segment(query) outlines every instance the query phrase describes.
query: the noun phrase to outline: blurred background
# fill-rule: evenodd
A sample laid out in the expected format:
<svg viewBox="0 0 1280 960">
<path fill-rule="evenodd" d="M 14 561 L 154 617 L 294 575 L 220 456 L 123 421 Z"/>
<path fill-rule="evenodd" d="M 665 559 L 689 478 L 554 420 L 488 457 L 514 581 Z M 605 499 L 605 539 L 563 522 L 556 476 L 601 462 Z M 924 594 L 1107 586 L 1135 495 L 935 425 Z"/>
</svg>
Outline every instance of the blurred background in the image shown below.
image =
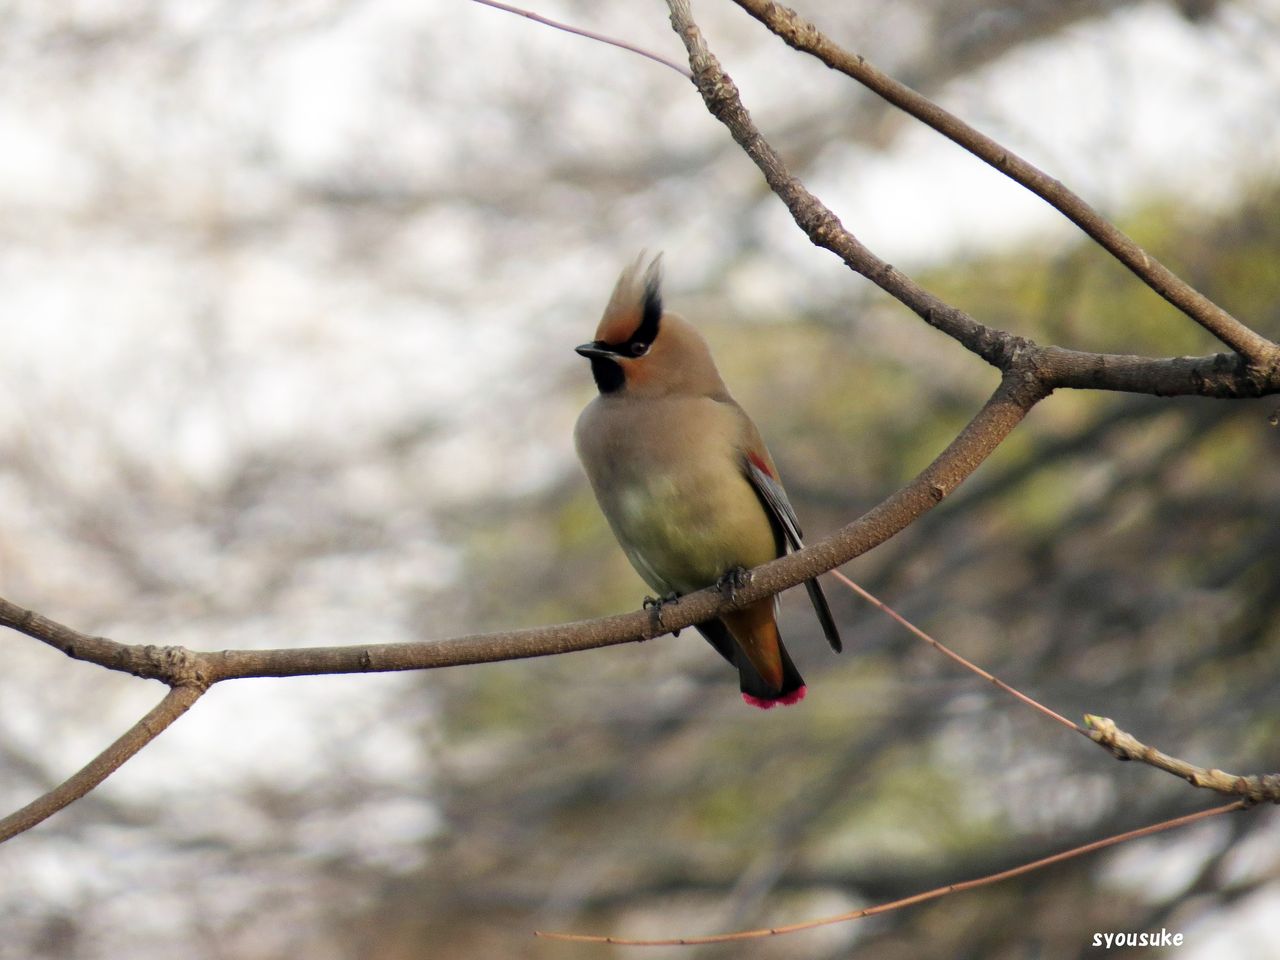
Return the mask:
<svg viewBox="0 0 1280 960">
<path fill-rule="evenodd" d="M 643 58 L 469 3 L 13 0 L 0 9 L 0 595 L 91 633 L 206 649 L 429 639 L 632 610 L 646 591 L 610 538 L 572 454 L 571 424 L 594 387 L 573 345 L 589 338 L 618 271 L 642 248 L 666 251 L 668 304 L 701 324 L 731 386 L 768 438 L 810 538 L 823 536 L 880 500 L 935 456 L 995 387 L 994 372 L 807 243 L 684 78 Z M 534 928 L 664 937 L 786 923 L 912 894 L 1215 803 L 1165 773 L 1114 761 L 957 669 L 830 582 L 847 652 L 831 657 L 798 595 L 783 597 L 783 631 L 812 687 L 803 707 L 763 713 L 744 708 L 730 672 L 694 634 L 589 653 L 404 676 L 242 681 L 221 686 L 91 796 L 0 849 L 0 958 L 604 958 L 638 953 L 533 940 Z M 1190 761 L 1248 774 L 1280 768 L 1280 431 L 1267 422 L 1279 404 L 1062 393 L 1043 403 L 952 500 L 846 571 L 938 637 L 1071 718 L 1091 711 Z M 1280 336 L 1280 7 L 1276 0 L 1055 2 L 807 0 L 801 10 L 846 44 L 1062 178 L 1193 283 L 1268 337 Z M 700 0 L 694 10 L 764 132 L 804 179 L 874 251 L 985 322 L 1066 347 L 1170 355 L 1219 349 L 1041 204 L 839 76 L 787 49 L 729 3 Z M 887 916 L 744 946 L 646 953 L 646 957 L 1075 957 L 1098 931 L 1178 930 L 1181 957 L 1280 957 L 1280 818 L 1260 809 Z M 0 645 L 0 807 L 12 811 L 81 765 L 160 699 L 162 687 L 70 661 L 12 632 Z M 536 9 L 681 59 L 663 5 L 544 0 Z"/>
</svg>

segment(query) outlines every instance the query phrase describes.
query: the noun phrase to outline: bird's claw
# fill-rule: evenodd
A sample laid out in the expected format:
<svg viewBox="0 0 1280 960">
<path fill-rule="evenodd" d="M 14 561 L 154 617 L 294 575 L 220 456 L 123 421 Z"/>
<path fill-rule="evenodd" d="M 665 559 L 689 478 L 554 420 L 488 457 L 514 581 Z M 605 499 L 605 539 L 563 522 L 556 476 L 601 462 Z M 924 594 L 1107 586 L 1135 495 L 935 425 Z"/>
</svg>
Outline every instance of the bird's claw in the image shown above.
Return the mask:
<svg viewBox="0 0 1280 960">
<path fill-rule="evenodd" d="M 666 604 L 678 602 L 679 594 L 672 592 L 660 598 L 645 596 L 641 607 L 650 611 L 651 615 L 651 621 L 655 634 L 662 633 L 666 629 L 662 622 L 662 609 Z M 680 629 L 672 630 L 673 636 L 679 636 Z"/>
<path fill-rule="evenodd" d="M 736 600 L 736 592 L 751 582 L 752 576 L 749 570 L 741 567 L 736 567 L 723 574 L 717 581 L 716 586 L 723 595 L 732 602 Z"/>
</svg>

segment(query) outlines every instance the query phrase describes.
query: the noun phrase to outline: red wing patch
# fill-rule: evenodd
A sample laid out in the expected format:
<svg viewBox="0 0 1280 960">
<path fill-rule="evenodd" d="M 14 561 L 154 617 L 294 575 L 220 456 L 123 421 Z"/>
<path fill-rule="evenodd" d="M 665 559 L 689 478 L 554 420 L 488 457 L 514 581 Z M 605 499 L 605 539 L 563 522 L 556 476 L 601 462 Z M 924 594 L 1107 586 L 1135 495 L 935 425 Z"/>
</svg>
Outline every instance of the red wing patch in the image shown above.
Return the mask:
<svg viewBox="0 0 1280 960">
<path fill-rule="evenodd" d="M 766 475 L 773 479 L 777 479 L 775 475 L 765 460 L 752 450 L 747 453 L 748 459 L 755 467 Z"/>
</svg>

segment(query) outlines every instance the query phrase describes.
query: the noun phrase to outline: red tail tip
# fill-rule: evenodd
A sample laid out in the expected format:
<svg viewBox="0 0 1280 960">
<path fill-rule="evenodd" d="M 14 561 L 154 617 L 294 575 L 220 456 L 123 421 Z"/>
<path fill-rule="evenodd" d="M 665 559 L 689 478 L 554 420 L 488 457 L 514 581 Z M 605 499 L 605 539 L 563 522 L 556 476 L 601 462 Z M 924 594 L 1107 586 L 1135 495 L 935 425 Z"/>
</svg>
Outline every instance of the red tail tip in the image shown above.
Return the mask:
<svg viewBox="0 0 1280 960">
<path fill-rule="evenodd" d="M 795 690 L 787 694 L 774 699 L 764 699 L 744 692 L 741 697 L 749 705 L 761 709 L 770 709 L 778 705 L 792 705 L 797 703 L 805 697 L 807 690 L 807 686 L 801 686 Z"/>
</svg>

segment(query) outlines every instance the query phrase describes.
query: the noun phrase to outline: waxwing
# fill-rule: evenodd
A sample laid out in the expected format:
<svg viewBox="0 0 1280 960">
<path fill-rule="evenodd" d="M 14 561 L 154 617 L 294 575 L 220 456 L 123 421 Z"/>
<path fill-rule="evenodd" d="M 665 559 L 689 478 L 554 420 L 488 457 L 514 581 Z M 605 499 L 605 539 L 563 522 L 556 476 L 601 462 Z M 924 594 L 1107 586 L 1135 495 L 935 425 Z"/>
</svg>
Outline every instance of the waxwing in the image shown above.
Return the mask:
<svg viewBox="0 0 1280 960">
<path fill-rule="evenodd" d="M 600 507 L 632 566 L 663 601 L 716 584 L 728 584 L 741 572 L 801 547 L 801 532 L 770 455 L 754 423 L 732 397 L 718 372 L 705 339 L 685 319 L 662 310 L 660 256 L 643 269 L 643 256 L 621 274 L 592 341 L 575 349 L 589 360 L 599 393 L 578 417 L 574 442 Z M 717 652 L 738 669 L 743 700 L 760 708 L 799 702 L 807 687 L 781 641 L 776 621 L 776 599 L 769 597 L 695 626 Z M 813 579 L 805 584 L 829 644 L 840 652 L 841 640 L 820 585 Z"/>
</svg>

